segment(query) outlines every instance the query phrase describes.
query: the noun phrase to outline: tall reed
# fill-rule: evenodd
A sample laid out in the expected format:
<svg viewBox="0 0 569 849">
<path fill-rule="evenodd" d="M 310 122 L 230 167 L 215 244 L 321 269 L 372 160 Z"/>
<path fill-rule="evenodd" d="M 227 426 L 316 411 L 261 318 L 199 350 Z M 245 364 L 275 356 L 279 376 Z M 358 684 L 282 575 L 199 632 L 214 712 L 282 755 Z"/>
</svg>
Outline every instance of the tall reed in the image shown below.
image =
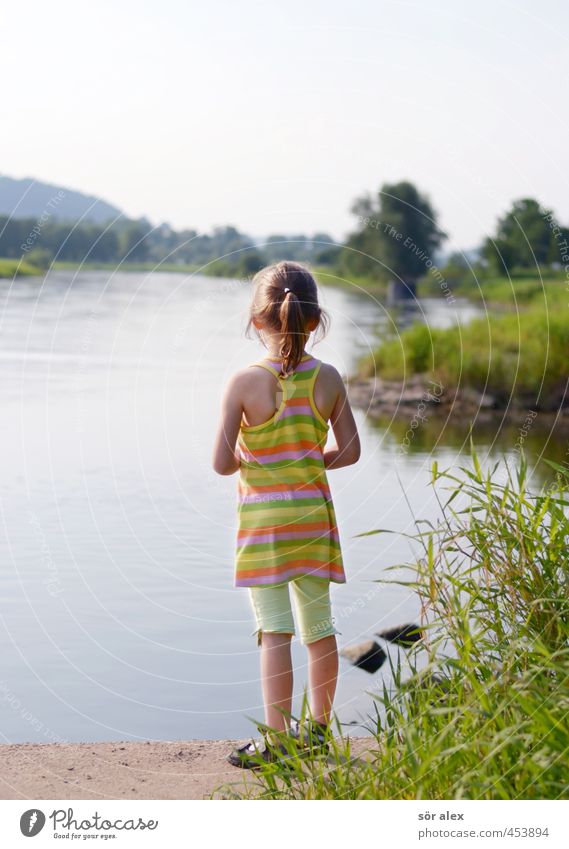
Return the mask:
<svg viewBox="0 0 569 849">
<path fill-rule="evenodd" d="M 441 509 L 438 523 L 421 522 L 415 538 L 422 554 L 399 575 L 381 581 L 405 585 L 420 598 L 424 638 L 408 651 L 408 664 L 402 664 L 396 652 L 390 659 L 393 682 L 377 699 L 368 751 L 363 757 L 352 757 L 350 740 L 341 735 L 331 738 L 329 758 L 305 752 L 283 737 L 291 757 L 261 769 L 247 795 L 262 798 L 295 799 L 540 799 L 567 798 L 569 786 L 569 517 L 569 470 L 554 463 L 557 481 L 533 494 L 528 487 L 528 469 L 523 453 L 515 470 L 499 466 L 484 472 L 471 441 L 472 468 L 462 467 L 457 474 L 433 464 L 431 482 Z"/>
</svg>

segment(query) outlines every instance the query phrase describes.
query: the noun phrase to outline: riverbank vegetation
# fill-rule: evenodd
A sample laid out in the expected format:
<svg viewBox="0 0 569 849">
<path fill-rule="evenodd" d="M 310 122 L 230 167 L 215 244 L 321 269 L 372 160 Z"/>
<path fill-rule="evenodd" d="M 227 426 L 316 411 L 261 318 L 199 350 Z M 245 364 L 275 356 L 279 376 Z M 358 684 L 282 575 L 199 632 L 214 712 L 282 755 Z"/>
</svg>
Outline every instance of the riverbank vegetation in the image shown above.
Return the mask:
<svg viewBox="0 0 569 849">
<path fill-rule="evenodd" d="M 19 260 L 7 258 L 0 258 L 0 278 L 13 278 L 17 276 L 37 276 L 43 273 L 42 269 L 38 266 L 24 260 Z"/>
<path fill-rule="evenodd" d="M 512 280 L 518 281 L 521 294 L 532 294 L 547 279 L 565 277 L 569 264 L 569 228 L 560 224 L 552 211 L 530 197 L 514 201 L 508 211 L 497 220 L 495 232 L 483 240 L 481 245 L 465 253 L 455 252 L 445 257 L 440 250 L 447 237 L 438 224 L 438 216 L 428 197 L 420 192 L 413 184 L 404 181 L 396 184 L 385 184 L 376 195 L 368 195 L 357 200 L 351 209 L 358 222 L 335 261 L 336 269 L 346 275 L 354 273 L 372 283 L 379 281 L 389 283 L 392 291 L 399 298 L 408 299 L 417 294 L 439 294 L 448 298 L 457 295 L 487 299 L 507 300 Z"/>
<path fill-rule="evenodd" d="M 443 262 L 433 262 L 434 250 L 444 239 L 429 201 L 405 184 L 384 186 L 376 199 L 363 200 L 354 206 L 361 228 L 350 238 L 340 257 L 372 280 L 387 280 L 394 272 L 397 294 L 407 297 L 444 296 L 451 311 L 458 296 L 474 300 L 486 309 L 486 315 L 465 325 L 457 323 L 447 329 L 432 328 L 420 322 L 398 334 L 384 335 L 381 344 L 359 364 L 357 394 L 364 407 L 375 406 L 370 415 L 385 412 L 407 415 L 409 409 L 397 402 L 396 381 L 402 387 L 414 376 L 439 384 L 443 392 L 431 408 L 447 415 L 462 415 L 481 407 L 508 410 L 517 415 L 521 408 L 552 411 L 569 406 L 567 367 L 569 344 L 569 229 L 558 224 L 552 211 L 530 198 L 515 201 L 509 211 L 498 220 L 495 234 L 469 255 L 454 253 Z M 373 257 L 390 257 L 391 269 L 382 268 Z M 378 391 L 376 376 L 384 382 Z"/>
<path fill-rule="evenodd" d="M 301 234 L 290 236 L 274 234 L 258 242 L 231 226 L 218 227 L 209 233 L 201 233 L 193 229 L 175 230 L 165 223 L 155 228 L 145 219 L 131 220 L 122 215 L 106 223 L 89 221 L 73 222 L 61 221 L 50 213 L 35 219 L 0 216 L 0 256 L 17 260 L 24 258 L 45 270 L 54 264 L 86 268 L 115 268 L 120 265 L 125 270 L 167 270 L 182 271 L 187 268 L 216 276 L 243 277 L 253 274 L 263 265 L 284 257 L 309 263 L 329 262 L 331 254 L 340 249 L 326 233 L 319 233 L 309 236 Z"/>
<path fill-rule="evenodd" d="M 515 468 L 498 466 L 484 471 L 471 443 L 472 465 L 452 474 L 433 463 L 431 483 L 441 508 L 440 524 L 423 523 L 414 540 L 421 553 L 415 563 L 393 566 L 379 582 L 401 584 L 417 595 L 422 613 L 422 639 L 410 648 L 389 651 L 393 685 L 383 684 L 373 697 L 377 709 L 368 723 L 373 736 L 365 759 L 351 756 L 349 740 L 339 735 L 332 741 L 329 759 L 304 753 L 285 738 L 291 757 L 262 769 L 249 795 L 267 799 L 565 799 L 569 790 L 567 770 L 569 690 L 569 520 L 567 516 L 569 473 L 566 465 L 556 466 L 556 482 L 537 492 L 530 491 L 528 469 L 522 452 Z M 233 794 L 226 788 L 218 792 L 226 797 Z M 406 652 L 405 663 L 397 652 Z"/>
<path fill-rule="evenodd" d="M 519 289 L 523 297 L 537 291 L 541 280 L 569 265 L 569 228 L 558 223 L 553 212 L 532 198 L 517 199 L 497 222 L 495 232 L 476 248 L 465 253 L 441 254 L 448 235 L 439 227 L 437 211 L 429 197 L 408 180 L 382 185 L 377 192 L 355 199 L 351 209 L 357 224 L 342 243 L 320 230 L 312 234 L 273 234 L 257 240 L 231 226 L 220 226 L 207 233 L 189 228 L 175 231 L 167 222 L 154 227 L 146 218 L 130 219 L 119 212 L 107 221 L 89 219 L 94 212 L 112 208 L 91 202 L 79 221 L 62 220 L 58 204 L 45 209 L 37 218 L 0 215 L 0 255 L 9 259 L 22 259 L 39 268 L 119 268 L 126 270 L 198 272 L 202 274 L 249 278 L 262 266 L 283 259 L 300 261 L 320 270 L 326 283 L 362 291 L 410 299 L 416 294 L 464 295 L 489 301 L 508 300 L 509 279 L 531 275 Z M 68 192 L 61 190 L 65 203 Z"/>
<path fill-rule="evenodd" d="M 540 410 L 555 410 L 568 405 L 567 388 L 568 381 L 567 360 L 569 348 L 569 318 L 568 295 L 563 280 L 549 281 L 546 287 L 537 287 L 531 279 L 528 286 L 510 288 L 508 302 L 505 284 L 495 285 L 504 303 L 522 308 L 506 312 L 491 312 L 464 325 L 457 324 L 445 329 L 434 328 L 418 323 L 384 341 L 360 362 L 359 377 L 367 378 L 378 376 L 387 380 L 407 380 L 413 375 L 423 375 L 426 382 L 435 381 L 444 387 L 445 394 L 454 396 L 457 390 L 466 387 L 491 396 L 496 407 L 503 408 L 509 404 Z"/>
<path fill-rule="evenodd" d="M 471 268 L 459 267 L 451 261 L 442 271 L 448 289 L 454 297 L 465 297 L 480 304 L 505 306 L 515 309 L 533 302 L 536 306 L 550 298 L 557 302 L 564 298 L 569 305 L 569 278 L 565 272 L 547 267 L 539 267 L 529 270 L 517 269 L 507 276 L 491 272 L 487 269 L 475 265 Z M 431 274 L 418 280 L 417 297 L 433 297 L 441 294 L 441 286 Z"/>
<path fill-rule="evenodd" d="M 338 285 L 351 289 L 352 293 L 407 300 L 416 297 L 443 297 L 450 306 L 460 297 L 475 301 L 499 314 L 505 310 L 524 310 L 529 306 L 545 309 L 565 309 L 569 303 L 569 228 L 559 225 L 552 211 L 530 197 L 514 201 L 504 216 L 498 219 L 495 232 L 478 247 L 465 253 L 455 252 L 445 257 L 439 251 L 447 236 L 439 229 L 436 212 L 428 198 L 409 183 L 385 184 L 375 196 L 368 195 L 357 200 L 351 208 L 359 223 L 330 265 L 316 269 L 321 282 L 327 285 Z"/>
</svg>

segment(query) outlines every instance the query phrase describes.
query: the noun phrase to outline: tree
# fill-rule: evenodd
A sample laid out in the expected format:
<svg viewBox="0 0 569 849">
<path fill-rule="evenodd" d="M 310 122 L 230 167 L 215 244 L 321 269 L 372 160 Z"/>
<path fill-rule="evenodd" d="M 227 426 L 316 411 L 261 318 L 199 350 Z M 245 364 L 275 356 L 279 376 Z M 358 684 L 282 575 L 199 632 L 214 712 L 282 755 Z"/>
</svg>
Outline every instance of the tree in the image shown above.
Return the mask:
<svg viewBox="0 0 569 849">
<path fill-rule="evenodd" d="M 50 266 L 53 260 L 53 256 L 50 251 L 45 248 L 39 247 L 35 247 L 22 257 L 24 260 L 42 271 L 46 271 Z"/>
<path fill-rule="evenodd" d="M 553 229 L 550 227 L 548 217 L 552 215 L 551 211 L 542 207 L 537 200 L 530 198 L 523 198 L 514 202 L 511 208 L 498 222 L 495 237 L 484 240 L 483 255 L 495 271 L 499 273 L 509 272 L 514 268 L 531 268 L 537 265 L 544 265 L 555 260 L 554 239 Z"/>
<path fill-rule="evenodd" d="M 119 238 L 117 232 L 113 228 L 96 226 L 92 228 L 92 242 L 89 254 L 89 261 L 96 262 L 114 262 L 119 250 Z"/>
<path fill-rule="evenodd" d="M 413 293 L 417 279 L 427 273 L 433 262 L 433 253 L 439 248 L 446 236 L 438 227 L 436 214 L 427 197 L 421 194 L 412 183 L 405 181 L 394 184 L 384 184 L 375 199 L 369 195 L 355 201 L 351 211 L 359 218 L 359 228 L 349 236 L 342 254 L 342 263 L 347 270 L 364 275 L 399 280 L 398 294 L 405 296 Z"/>
<path fill-rule="evenodd" d="M 254 248 L 251 248 L 242 253 L 237 264 L 237 273 L 241 276 L 245 277 L 254 274 L 262 268 L 265 263 L 265 260 L 262 254 Z"/>
<path fill-rule="evenodd" d="M 137 220 L 128 220 L 120 230 L 119 241 L 119 252 L 121 260 L 128 262 L 144 262 L 148 257 L 148 249 L 149 245 L 147 240 L 150 231 L 150 227 L 144 219 Z"/>
</svg>

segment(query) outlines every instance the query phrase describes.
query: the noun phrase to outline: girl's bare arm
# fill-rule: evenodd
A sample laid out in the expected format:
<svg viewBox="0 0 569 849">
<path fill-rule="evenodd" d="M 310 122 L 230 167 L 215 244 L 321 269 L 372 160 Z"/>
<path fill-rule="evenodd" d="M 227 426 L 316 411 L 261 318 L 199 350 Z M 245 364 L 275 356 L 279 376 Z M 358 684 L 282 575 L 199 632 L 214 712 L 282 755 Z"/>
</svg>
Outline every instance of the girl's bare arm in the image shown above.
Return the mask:
<svg viewBox="0 0 569 849">
<path fill-rule="evenodd" d="M 213 458 L 213 468 L 219 475 L 229 475 L 235 473 L 239 468 L 240 463 L 236 450 L 236 445 L 243 412 L 243 408 L 237 379 L 234 377 L 228 384 L 223 396 L 221 408 L 221 416 L 214 445 Z"/>
<path fill-rule="evenodd" d="M 336 446 L 324 451 L 324 457 L 325 465 L 327 469 L 339 468 L 354 464 L 359 460 L 361 451 L 359 436 L 354 418 L 347 396 L 346 388 L 340 375 L 336 372 L 337 376 L 337 397 L 330 417 L 330 421 L 336 442 Z"/>
</svg>

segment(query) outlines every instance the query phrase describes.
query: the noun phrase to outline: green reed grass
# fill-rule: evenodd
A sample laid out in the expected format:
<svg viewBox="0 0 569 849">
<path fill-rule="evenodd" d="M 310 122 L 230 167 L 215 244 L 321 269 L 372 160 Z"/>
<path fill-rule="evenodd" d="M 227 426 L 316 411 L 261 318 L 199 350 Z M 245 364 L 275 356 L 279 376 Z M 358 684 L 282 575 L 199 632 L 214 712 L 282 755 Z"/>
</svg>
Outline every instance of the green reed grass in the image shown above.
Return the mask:
<svg viewBox="0 0 569 849">
<path fill-rule="evenodd" d="M 567 386 L 567 353 L 569 349 L 569 311 L 566 305 L 559 303 L 555 309 L 547 310 L 540 306 L 532 307 L 523 312 L 501 315 L 490 314 L 464 325 L 442 329 L 416 324 L 403 331 L 398 337 L 385 340 L 375 351 L 360 363 L 360 375 L 366 377 L 378 374 L 386 379 L 402 380 L 418 372 L 439 382 L 450 392 L 455 387 L 472 387 L 492 394 L 504 402 L 528 395 L 534 404 L 542 403 L 545 409 L 551 401 L 556 407 Z"/>
<path fill-rule="evenodd" d="M 375 717 L 369 720 L 373 733 L 364 756 L 353 757 L 350 741 L 340 733 L 330 739 L 330 757 L 304 752 L 293 742 L 287 743 L 291 757 L 258 771 L 248 791 L 224 789 L 222 795 L 271 799 L 546 799 L 567 798 L 569 786 L 569 525 L 569 470 L 555 463 L 556 482 L 534 493 L 529 490 L 527 465 L 522 453 L 515 470 L 506 465 L 501 483 L 497 474 L 500 464 L 484 472 L 471 441 L 472 468 L 462 467 L 456 474 L 433 463 L 431 482 L 442 511 L 437 525 L 421 521 L 415 538 L 423 554 L 396 576 L 381 581 L 407 586 L 420 600 L 424 638 L 407 651 L 408 664 L 401 664 L 400 648 L 390 653 L 392 682 L 375 699 Z"/>
</svg>

